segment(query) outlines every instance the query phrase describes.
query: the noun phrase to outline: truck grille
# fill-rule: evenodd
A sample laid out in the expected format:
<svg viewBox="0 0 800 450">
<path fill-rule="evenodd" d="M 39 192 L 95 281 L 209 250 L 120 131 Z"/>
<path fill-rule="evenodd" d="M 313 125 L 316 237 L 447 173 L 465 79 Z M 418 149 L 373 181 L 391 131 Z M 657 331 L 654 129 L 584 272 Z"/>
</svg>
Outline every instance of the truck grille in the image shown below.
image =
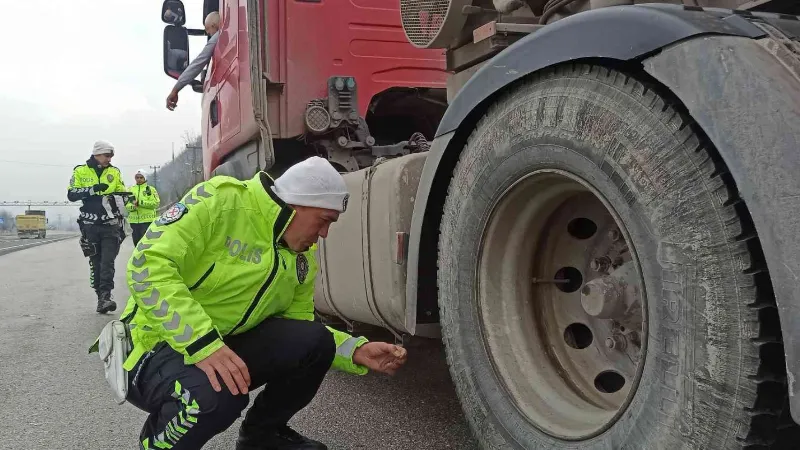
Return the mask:
<svg viewBox="0 0 800 450">
<path fill-rule="evenodd" d="M 402 24 L 407 37 L 410 42 L 416 46 L 426 48 L 435 42 L 439 34 L 442 29 L 449 10 L 451 7 L 451 0 L 401 0 L 400 5 Z M 460 7 L 463 1 L 454 1 L 455 4 Z M 460 15 L 460 11 L 456 12 Z"/>
</svg>

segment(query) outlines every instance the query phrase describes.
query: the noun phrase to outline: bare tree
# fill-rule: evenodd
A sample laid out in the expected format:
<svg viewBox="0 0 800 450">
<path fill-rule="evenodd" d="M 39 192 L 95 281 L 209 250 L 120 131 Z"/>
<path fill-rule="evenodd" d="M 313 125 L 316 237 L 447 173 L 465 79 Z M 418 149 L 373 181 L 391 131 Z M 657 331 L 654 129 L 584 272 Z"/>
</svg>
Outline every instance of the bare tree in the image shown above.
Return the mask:
<svg viewBox="0 0 800 450">
<path fill-rule="evenodd" d="M 184 149 L 177 153 L 172 161 L 167 162 L 157 172 L 157 185 L 162 201 L 162 208 L 165 208 L 182 198 L 190 189 L 203 180 L 201 136 L 193 131 L 188 130 L 183 133 Z"/>
</svg>

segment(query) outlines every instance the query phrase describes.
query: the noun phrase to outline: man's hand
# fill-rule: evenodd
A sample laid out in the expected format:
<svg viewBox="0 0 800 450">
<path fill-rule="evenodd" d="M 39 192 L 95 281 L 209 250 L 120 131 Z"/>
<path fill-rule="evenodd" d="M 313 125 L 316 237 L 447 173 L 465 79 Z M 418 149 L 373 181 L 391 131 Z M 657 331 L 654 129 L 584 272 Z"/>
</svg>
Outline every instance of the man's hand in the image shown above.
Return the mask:
<svg viewBox="0 0 800 450">
<path fill-rule="evenodd" d="M 355 350 L 352 361 L 356 364 L 365 366 L 371 370 L 393 375 L 406 362 L 407 356 L 407 351 L 403 347 L 383 342 L 368 342 Z"/>
<path fill-rule="evenodd" d="M 134 207 L 137 207 L 137 209 L 139 205 L 138 200 L 134 200 L 133 203 Z"/>
<path fill-rule="evenodd" d="M 169 110 L 174 110 L 177 105 L 178 99 L 178 93 L 174 88 L 170 93 L 167 99 L 166 105 Z"/>
<path fill-rule="evenodd" d="M 221 386 L 217 378 L 217 373 L 221 376 L 225 384 L 233 395 L 243 394 L 247 394 L 251 379 L 246 365 L 243 360 L 227 346 L 223 346 L 206 358 L 194 364 L 205 372 L 215 392 L 221 392 Z"/>
</svg>

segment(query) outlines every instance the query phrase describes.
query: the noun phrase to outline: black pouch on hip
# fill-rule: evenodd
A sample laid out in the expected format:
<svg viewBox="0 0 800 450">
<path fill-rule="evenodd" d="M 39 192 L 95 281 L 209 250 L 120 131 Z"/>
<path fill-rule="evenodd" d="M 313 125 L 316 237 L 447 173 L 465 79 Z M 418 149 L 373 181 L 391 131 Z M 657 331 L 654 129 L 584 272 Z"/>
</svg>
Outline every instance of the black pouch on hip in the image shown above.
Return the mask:
<svg viewBox="0 0 800 450">
<path fill-rule="evenodd" d="M 89 257 L 93 256 L 97 254 L 97 248 L 96 244 L 89 242 L 84 236 L 80 240 L 80 245 L 82 250 L 85 257 Z"/>
</svg>

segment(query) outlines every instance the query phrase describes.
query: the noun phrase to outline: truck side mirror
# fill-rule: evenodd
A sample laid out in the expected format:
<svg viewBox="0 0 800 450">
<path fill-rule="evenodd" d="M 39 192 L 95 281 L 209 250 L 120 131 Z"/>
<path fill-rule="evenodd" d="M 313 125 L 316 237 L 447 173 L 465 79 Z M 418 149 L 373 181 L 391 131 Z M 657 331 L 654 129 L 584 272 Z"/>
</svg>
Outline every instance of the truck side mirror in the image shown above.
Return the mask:
<svg viewBox="0 0 800 450">
<path fill-rule="evenodd" d="M 187 29 L 181 26 L 169 25 L 165 27 L 163 37 L 163 60 L 164 70 L 167 75 L 177 80 L 181 74 L 189 64 L 189 46 Z"/>
<path fill-rule="evenodd" d="M 185 8 L 181 0 L 167 0 L 163 2 L 161 16 L 163 22 L 172 25 L 183 26 L 186 22 Z"/>
</svg>

